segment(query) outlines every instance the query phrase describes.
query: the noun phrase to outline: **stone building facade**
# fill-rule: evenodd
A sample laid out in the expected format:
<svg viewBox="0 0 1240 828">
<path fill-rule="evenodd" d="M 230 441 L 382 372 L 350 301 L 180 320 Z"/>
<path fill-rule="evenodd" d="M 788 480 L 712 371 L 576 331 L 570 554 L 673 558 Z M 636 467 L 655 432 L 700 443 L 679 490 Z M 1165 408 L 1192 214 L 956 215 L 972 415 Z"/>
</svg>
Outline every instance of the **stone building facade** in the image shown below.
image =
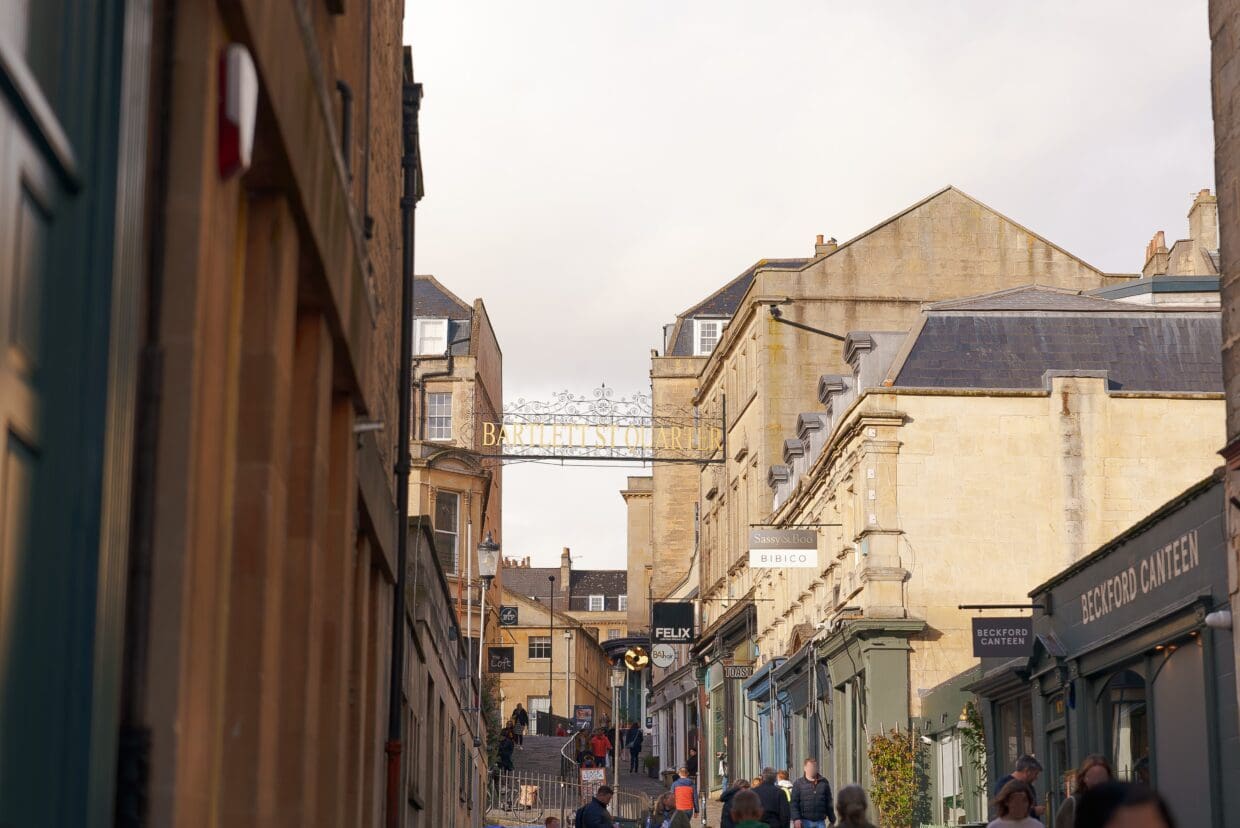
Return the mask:
<svg viewBox="0 0 1240 828">
<path fill-rule="evenodd" d="M 0 4 L 4 83 L 0 111 L 0 299 L 4 353 L 0 370 L 0 566 L 4 613 L 0 623 L 0 823 L 38 826 L 377 825 L 384 821 L 390 678 L 393 635 L 409 637 L 401 757 L 456 756 L 452 786 L 399 787 L 390 801 L 406 824 L 478 824 L 481 812 L 457 788 L 486 772 L 459 667 L 463 654 L 446 588 L 424 541 L 413 540 L 408 571 L 426 600 L 393 619 L 399 535 L 395 487 L 402 290 L 402 160 L 422 191 L 416 137 L 402 130 L 403 109 L 415 114 L 420 96 L 402 40 L 404 2 L 50 0 Z M 253 155 L 229 154 L 228 89 L 256 89 Z M 431 695 L 421 679 L 439 675 Z"/>
<path fill-rule="evenodd" d="M 586 632 L 601 643 L 628 637 L 629 621 L 629 592 L 626 571 L 609 569 L 573 569 L 571 550 L 566 547 L 562 549 L 559 568 L 530 566 L 530 558 L 504 560 L 503 570 L 509 592 L 544 602 L 582 624 Z"/>
<path fill-rule="evenodd" d="M 1211 471 L 1222 426 L 1222 387 L 1215 347 L 1219 341 L 1219 312 L 1197 307 L 1153 309 L 1034 287 L 930 305 L 911 333 L 850 332 L 844 346 L 849 372 L 820 378 L 821 408 L 803 413 L 798 431 L 785 442 L 784 462 L 771 467 L 772 524 L 818 526 L 817 568 L 755 570 L 756 640 L 763 653 L 785 653 L 784 687 L 803 685 L 791 672 L 797 664 L 822 663 L 827 669 L 809 688 L 807 712 L 786 719 L 789 756 L 819 755 L 828 744 L 833 778 L 868 781 L 867 736 L 922 717 L 921 696 L 973 665 L 969 613 L 958 604 L 1024 603 L 1031 587 L 1078 560 Z"/>
<path fill-rule="evenodd" d="M 610 663 L 592 629 L 569 613 L 551 609 L 547 603 L 504 588 L 497 593 L 504 607 L 508 607 L 512 622 L 496 627 L 488 640 L 488 647 L 512 647 L 514 659 L 511 672 L 496 673 L 500 690 L 500 708 L 505 721 L 519 702 L 532 716 L 531 726 L 541 732 L 555 731 L 537 721 L 539 712 L 549 709 L 557 717 L 571 719 L 578 706 L 587 707 L 597 723 L 612 715 L 612 692 L 609 686 Z"/>
<path fill-rule="evenodd" d="M 654 463 L 651 498 L 654 530 L 650 553 L 656 601 L 687 577 L 694 579 L 701 608 L 702 637 L 696 656 L 713 664 L 706 676 L 707 686 L 716 687 L 730 710 L 740 691 L 721 679 L 721 659 L 747 653 L 740 645 L 752 631 L 757 612 L 750 598 L 755 585 L 746 563 L 748 528 L 769 516 L 768 468 L 783 461 L 784 440 L 795 431 L 799 415 L 817 406 L 817 383 L 822 373 L 847 371 L 840 340 L 849 330 L 907 331 L 917 322 L 922 304 L 1034 283 L 1080 291 L 1107 287 L 1133 277 L 1104 273 L 955 188 L 947 187 L 843 244 L 819 239 L 810 258 L 761 260 L 698 305 L 684 312 L 666 329 L 664 354 L 652 357 L 652 395 L 656 413 L 697 408 L 705 416 L 724 418 L 726 450 L 722 463 L 703 467 Z M 704 756 L 722 752 L 735 763 L 736 743 L 707 720 L 702 729 Z M 719 785 L 718 765 L 704 762 L 707 787 Z"/>
<path fill-rule="evenodd" d="M 1234 505 L 1240 494 L 1240 121 L 1240 3 L 1235 0 L 1209 0 L 1209 27 L 1212 46 L 1211 72 L 1215 146 L 1215 176 L 1218 195 L 1219 245 L 1219 267 L 1221 283 L 1223 330 L 1223 369 L 1227 398 L 1226 442 L 1221 452 L 1228 470 L 1226 484 L 1229 506 L 1227 513 L 1231 609 L 1233 619 L 1240 615 L 1240 513 Z M 1240 640 L 1236 639 L 1236 657 L 1240 662 Z M 1238 676 L 1237 697 L 1240 701 L 1240 680 Z"/>
<path fill-rule="evenodd" d="M 436 547 L 451 590 L 458 619 L 473 654 L 482 635 L 481 598 L 482 581 L 478 577 L 477 545 L 489 534 L 502 545 L 502 465 L 494 455 L 497 448 L 483 446 L 480 423 L 495 417 L 502 405 L 502 352 L 482 299 L 466 303 L 433 276 L 418 276 L 415 281 L 414 391 L 412 453 L 414 459 L 410 479 L 411 513 L 426 515 L 435 533 Z M 495 623 L 495 595 L 487 595 L 488 628 Z M 501 567 L 491 587 L 499 590 L 503 575 Z"/>
</svg>

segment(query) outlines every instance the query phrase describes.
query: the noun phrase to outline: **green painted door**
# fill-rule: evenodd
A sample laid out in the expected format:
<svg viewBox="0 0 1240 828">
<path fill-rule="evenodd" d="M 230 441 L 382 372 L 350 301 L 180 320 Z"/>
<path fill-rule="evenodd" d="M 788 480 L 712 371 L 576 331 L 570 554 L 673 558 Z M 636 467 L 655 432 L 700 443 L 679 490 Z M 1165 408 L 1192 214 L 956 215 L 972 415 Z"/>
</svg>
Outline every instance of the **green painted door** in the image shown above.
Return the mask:
<svg viewBox="0 0 1240 828">
<path fill-rule="evenodd" d="M 114 221 L 123 3 L 82 0 L 0 0 L 0 825 L 17 828 L 99 825 L 111 803 L 87 805 L 98 788 L 100 762 L 114 761 L 114 745 L 100 746 L 96 728 L 94 680 L 103 460 L 105 440 Z"/>
</svg>

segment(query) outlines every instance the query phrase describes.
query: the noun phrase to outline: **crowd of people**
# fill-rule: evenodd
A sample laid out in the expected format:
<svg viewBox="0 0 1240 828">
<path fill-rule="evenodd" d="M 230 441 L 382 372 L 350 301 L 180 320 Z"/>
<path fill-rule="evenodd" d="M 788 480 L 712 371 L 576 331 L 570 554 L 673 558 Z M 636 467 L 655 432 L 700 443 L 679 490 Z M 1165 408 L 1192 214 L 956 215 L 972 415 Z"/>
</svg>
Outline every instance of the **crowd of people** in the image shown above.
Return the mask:
<svg viewBox="0 0 1240 828">
<path fill-rule="evenodd" d="M 1103 755 L 1094 754 L 1086 757 L 1074 775 L 1072 791 L 1056 811 L 1054 821 L 1055 828 L 1175 828 L 1175 822 L 1165 801 L 1148 786 L 1148 776 L 1137 771 L 1138 782 L 1119 782 L 1110 763 Z M 1036 757 L 1028 755 L 1018 758 L 1014 771 L 996 782 L 993 806 L 996 816 L 987 828 L 1042 828 L 1047 806 L 1039 799 L 1035 785 L 1044 767 Z"/>
<path fill-rule="evenodd" d="M 600 726 L 592 731 L 583 728 L 575 736 L 575 750 L 577 762 L 583 767 L 612 767 L 615 744 L 611 738 L 615 731 L 606 726 Z M 640 726 L 636 721 L 622 723 L 619 732 L 621 761 L 628 760 L 630 773 L 637 773 L 639 769 L 640 757 L 644 744 L 644 734 Z"/>
</svg>

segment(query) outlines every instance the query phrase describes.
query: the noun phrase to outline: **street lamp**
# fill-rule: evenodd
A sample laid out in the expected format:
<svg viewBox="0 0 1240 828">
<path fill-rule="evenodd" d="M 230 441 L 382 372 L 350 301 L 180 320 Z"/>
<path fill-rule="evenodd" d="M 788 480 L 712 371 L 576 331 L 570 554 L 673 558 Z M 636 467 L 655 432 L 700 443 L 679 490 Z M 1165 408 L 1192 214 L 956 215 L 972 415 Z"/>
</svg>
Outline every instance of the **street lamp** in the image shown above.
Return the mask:
<svg viewBox="0 0 1240 828">
<path fill-rule="evenodd" d="M 554 676 L 553 648 L 554 634 L 554 603 L 555 575 L 549 575 L 549 634 L 548 639 L 551 650 L 548 655 L 549 664 L 548 669 L 547 729 L 546 736 L 554 735 L 551 727 L 553 686 Z"/>
<path fill-rule="evenodd" d="M 485 601 L 492 579 L 496 576 L 499 559 L 500 545 L 494 542 L 491 531 L 488 531 L 483 541 L 479 543 L 477 550 L 479 565 L 479 575 L 483 583 L 480 605 L 480 640 L 478 658 L 479 705 L 478 705 L 481 722 L 481 687 L 483 678 L 483 653 L 485 649 Z"/>
</svg>

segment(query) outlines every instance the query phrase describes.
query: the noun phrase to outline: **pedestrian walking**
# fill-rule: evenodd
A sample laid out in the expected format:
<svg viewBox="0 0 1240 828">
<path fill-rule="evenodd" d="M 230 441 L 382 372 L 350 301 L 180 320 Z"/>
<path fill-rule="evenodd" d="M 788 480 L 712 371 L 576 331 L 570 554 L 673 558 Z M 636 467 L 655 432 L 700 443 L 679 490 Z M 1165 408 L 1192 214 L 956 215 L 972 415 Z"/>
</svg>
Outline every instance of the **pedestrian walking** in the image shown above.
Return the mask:
<svg viewBox="0 0 1240 828">
<path fill-rule="evenodd" d="M 993 794 L 997 797 L 1008 783 L 1015 780 L 1027 784 L 1031 792 L 1031 797 L 1030 817 L 1040 822 L 1046 809 L 1044 805 L 1038 804 L 1035 783 L 1043 769 L 1042 765 L 1036 757 L 1026 754 L 1018 758 L 1013 772 L 999 779 L 993 790 Z"/>
<path fill-rule="evenodd" d="M 1014 778 L 1005 784 L 992 803 L 998 816 L 988 824 L 987 828 L 1041 828 L 1041 823 L 1031 815 L 1035 794 L 1030 784 Z"/>
<path fill-rule="evenodd" d="M 790 806 L 788 797 L 777 783 L 777 773 L 773 768 L 767 767 L 762 770 L 762 783 L 753 789 L 759 798 L 763 811 L 762 818 L 769 828 L 787 828 L 790 821 Z"/>
<path fill-rule="evenodd" d="M 577 811 L 574 817 L 574 828 L 612 828 L 614 822 L 608 810 L 608 806 L 611 800 L 613 792 L 612 788 L 606 785 L 602 785 L 597 790 L 592 800 Z"/>
<path fill-rule="evenodd" d="M 513 729 L 516 745 L 523 750 L 523 736 L 529 725 L 529 714 L 523 707 L 521 703 L 517 703 L 512 714 Z"/>
<path fill-rule="evenodd" d="M 787 771 L 782 769 L 777 772 L 777 777 L 776 784 L 782 789 L 789 800 L 790 803 L 791 800 L 791 793 L 793 785 L 789 779 L 789 775 Z"/>
<path fill-rule="evenodd" d="M 1056 813 L 1054 824 L 1057 828 L 1076 828 L 1076 806 L 1081 796 L 1091 788 L 1097 787 L 1113 780 L 1114 774 L 1108 759 L 1100 754 L 1091 754 L 1085 758 L 1075 775 L 1072 794 L 1065 799 Z"/>
<path fill-rule="evenodd" d="M 819 774 L 819 769 L 817 759 L 810 757 L 803 762 L 804 775 L 792 783 L 790 794 L 790 815 L 793 822 L 793 828 L 825 828 L 828 824 L 836 821 L 831 788 L 827 779 Z"/>
<path fill-rule="evenodd" d="M 695 779 L 690 776 L 687 766 L 678 769 L 678 778 L 671 786 L 675 810 L 690 816 L 698 813 L 696 786 Z"/>
<path fill-rule="evenodd" d="M 500 771 L 511 772 L 514 770 L 513 758 L 513 752 L 515 747 L 515 743 L 512 732 L 510 728 L 505 728 L 501 733 L 501 737 L 498 748 L 498 755 Z"/>
<path fill-rule="evenodd" d="M 600 729 L 595 734 L 590 743 L 591 747 L 591 751 L 594 758 L 596 767 L 609 767 L 609 761 L 610 755 L 613 745 L 605 730 Z"/>
<path fill-rule="evenodd" d="M 638 723 L 634 720 L 628 732 L 628 745 L 630 765 L 630 773 L 635 774 L 639 772 L 639 758 L 644 742 L 644 735 Z"/>
<path fill-rule="evenodd" d="M 1176 828 L 1175 822 L 1168 806 L 1159 794 L 1142 784 L 1111 781 L 1090 788 L 1080 797 L 1075 814 L 1075 824 L 1084 828 L 1129 828 L 1134 825 L 1143 828 Z"/>
<path fill-rule="evenodd" d="M 733 797 L 730 810 L 727 814 L 736 828 L 768 828 L 768 823 L 763 820 L 764 809 L 760 798 L 754 790 L 741 790 Z"/>
<path fill-rule="evenodd" d="M 868 802 L 864 789 L 858 785 L 847 785 L 838 792 L 835 810 L 839 820 L 836 824 L 837 828 L 876 828 L 867 818 Z"/>
<path fill-rule="evenodd" d="M 722 803 L 721 814 L 720 828 L 734 828 L 734 822 L 730 812 L 733 799 L 737 793 L 750 788 L 750 781 L 742 779 L 738 781 L 730 787 L 720 793 L 718 799 Z"/>
</svg>

